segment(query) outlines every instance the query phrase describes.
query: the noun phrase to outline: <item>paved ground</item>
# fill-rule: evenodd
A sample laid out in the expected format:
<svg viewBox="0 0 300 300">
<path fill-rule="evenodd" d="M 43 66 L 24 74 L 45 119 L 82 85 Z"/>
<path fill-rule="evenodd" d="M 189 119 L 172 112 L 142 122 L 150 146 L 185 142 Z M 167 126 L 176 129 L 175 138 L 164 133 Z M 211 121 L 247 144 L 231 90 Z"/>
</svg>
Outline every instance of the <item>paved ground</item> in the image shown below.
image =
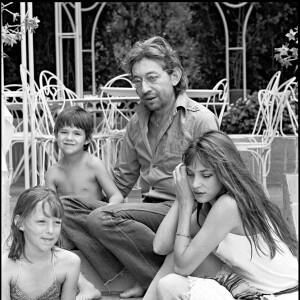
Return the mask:
<svg viewBox="0 0 300 300">
<path fill-rule="evenodd" d="M 283 207 L 283 173 L 298 173 L 298 144 L 295 145 L 295 140 L 283 140 L 279 139 L 274 141 L 274 148 L 272 145 L 272 158 L 271 169 L 268 178 L 268 188 L 270 195 L 272 201 L 278 205 L 281 210 Z M 11 213 L 19 196 L 24 190 L 24 180 L 20 179 L 17 183 L 11 185 L 10 192 L 10 205 Z M 107 292 L 103 292 L 102 300 L 120 300 L 121 298 L 116 294 L 112 294 L 108 295 Z M 133 191 L 129 196 L 128 201 L 135 201 L 139 195 L 139 191 Z M 142 300 L 142 298 L 134 298 L 137 300 Z"/>
<path fill-rule="evenodd" d="M 122 300 L 125 298 L 121 298 L 117 295 L 109 294 L 111 295 L 109 295 L 102 293 L 102 298 L 100 299 L 107 300 Z M 129 299 L 142 300 L 142 297 L 137 297 L 139 298 L 131 298 Z"/>
<path fill-rule="evenodd" d="M 269 192 L 272 200 L 281 208 L 282 208 L 283 200 L 283 192 L 281 184 L 276 186 L 274 184 L 273 186 L 269 186 Z M 23 182 L 18 182 L 17 184 L 13 184 L 11 187 L 10 192 L 11 199 L 10 204 L 11 211 L 12 211 L 15 204 L 19 195 L 21 194 L 24 189 L 24 185 Z M 120 298 L 118 294 L 113 293 L 109 294 L 106 292 L 102 292 L 102 298 L 100 299 L 107 300 L 120 300 L 123 298 Z M 139 191 L 133 191 L 130 195 L 129 199 L 127 200 L 131 201 L 135 201 L 139 195 Z M 133 298 L 137 300 L 142 300 L 142 296 L 138 298 Z"/>
</svg>

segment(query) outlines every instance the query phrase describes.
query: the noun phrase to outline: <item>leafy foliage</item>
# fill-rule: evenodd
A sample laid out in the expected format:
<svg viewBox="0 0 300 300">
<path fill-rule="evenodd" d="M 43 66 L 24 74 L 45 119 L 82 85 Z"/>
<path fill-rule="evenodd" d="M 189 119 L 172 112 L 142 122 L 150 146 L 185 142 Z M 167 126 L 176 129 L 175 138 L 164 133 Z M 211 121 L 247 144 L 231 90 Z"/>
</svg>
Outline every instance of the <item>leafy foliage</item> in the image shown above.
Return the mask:
<svg viewBox="0 0 300 300">
<path fill-rule="evenodd" d="M 221 129 L 225 132 L 229 134 L 236 133 L 234 134 L 241 133 L 248 134 L 252 133 L 259 108 L 258 96 L 258 92 L 254 92 L 252 95 L 248 95 L 246 99 L 240 98 L 234 103 L 230 104 L 227 111 L 225 112 L 222 120 Z"/>
<path fill-rule="evenodd" d="M 288 37 L 289 42 L 288 42 L 284 44 L 279 48 L 275 48 L 275 52 L 276 51 L 280 53 L 275 54 L 274 58 L 283 66 L 287 68 L 292 65 L 291 61 L 296 61 L 297 65 L 296 63 L 295 71 L 297 71 L 298 67 L 298 26 L 293 29 L 289 29 L 291 30 L 286 34 L 286 37 Z M 293 46 L 290 45 L 291 41 Z"/>
<path fill-rule="evenodd" d="M 248 134 L 252 133 L 255 123 L 259 108 L 258 96 L 258 92 L 254 92 L 252 95 L 248 95 L 246 100 L 239 98 L 235 103 L 231 103 L 227 110 L 224 114 L 221 126 L 221 130 L 229 134 Z M 287 109 L 284 109 L 282 118 L 283 128 L 283 132 L 286 134 L 294 134 L 290 120 L 290 117 Z M 295 113 L 297 120 L 298 118 L 298 103 L 294 100 L 289 99 L 290 103 L 292 109 Z M 296 90 L 296 96 L 298 100 L 298 87 Z"/>
<path fill-rule="evenodd" d="M 1 29 L 1 41 L 4 47 L 5 46 L 9 46 L 13 47 L 17 42 L 22 40 L 22 36 L 28 31 L 32 33 L 34 33 L 36 28 L 37 29 L 39 25 L 37 24 L 41 21 L 37 18 L 39 17 L 29 18 L 26 13 L 26 15 L 23 21 L 19 24 L 14 24 L 14 25 L 6 23 Z M 7 4 L 1 3 L 1 18 L 3 18 L 3 13 L 6 12 L 13 16 L 13 22 L 17 21 L 19 16 L 20 16 L 19 13 L 14 13 L 8 9 L 6 7 L 12 4 L 12 2 Z M 4 57 L 8 57 L 7 56 L 4 52 L 0 54 Z"/>
<path fill-rule="evenodd" d="M 111 78 L 122 73 L 120 62 L 136 40 L 149 38 L 154 35 L 164 36 L 172 46 L 177 49 L 183 65 L 188 75 L 190 88 L 212 88 L 220 79 L 225 78 L 225 39 L 223 23 L 217 8 L 213 2 L 107 2 L 101 14 L 96 29 L 95 45 L 96 55 L 96 81 L 98 87 L 105 84 Z M 249 19 L 246 38 L 247 46 L 247 87 L 252 93 L 248 107 L 243 102 L 238 102 L 235 107 L 228 111 L 223 120 L 224 127 L 230 132 L 241 133 L 251 130 L 255 117 L 255 91 L 265 88 L 273 74 L 281 68 L 281 80 L 285 81 L 295 75 L 293 70 L 280 65 L 274 58 L 276 46 L 285 43 L 285 33 L 297 23 L 297 2 L 254 2 L 254 6 Z M 42 22 L 34 36 L 34 62 L 35 73 L 39 74 L 44 68 L 55 73 L 55 55 L 54 2 L 33 2 L 34 14 L 39 16 Z M 5 84 L 21 82 L 18 67 L 20 63 L 20 42 L 12 48 L 7 48 L 8 58 L 4 60 L 5 68 Z M 75 90 L 75 61 L 73 41 L 65 41 L 64 49 L 69 51 L 64 53 L 64 82 L 70 89 Z M 86 28 L 92 24 L 95 16 L 89 12 L 83 16 L 83 49 L 89 48 L 91 43 L 90 34 Z M 91 64 L 87 55 L 83 55 L 84 75 L 84 91 L 90 90 L 92 79 Z M 225 13 L 230 33 L 234 32 L 236 28 L 238 13 L 237 9 L 226 9 Z M 72 26 L 66 21 L 62 23 L 64 32 L 70 32 Z M 13 11 L 18 11 L 19 2 L 12 3 Z M 82 6 L 96 3 L 89 0 L 82 2 Z M 230 35 L 230 45 L 234 45 L 235 37 Z M 4 15 L 4 23 L 10 21 Z M 235 81 L 235 75 L 231 74 L 230 78 Z M 231 81 L 230 88 L 234 87 Z M 234 114 L 232 119 L 229 113 Z"/>
</svg>

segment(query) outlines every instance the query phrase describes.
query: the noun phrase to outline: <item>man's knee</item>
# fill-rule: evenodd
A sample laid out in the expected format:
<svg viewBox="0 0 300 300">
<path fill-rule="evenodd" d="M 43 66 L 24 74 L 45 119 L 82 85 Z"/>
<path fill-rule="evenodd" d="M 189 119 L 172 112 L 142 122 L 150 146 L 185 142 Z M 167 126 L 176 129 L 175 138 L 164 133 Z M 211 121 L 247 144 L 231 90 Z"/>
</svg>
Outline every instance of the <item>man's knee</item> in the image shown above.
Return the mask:
<svg viewBox="0 0 300 300">
<path fill-rule="evenodd" d="M 101 208 L 96 209 L 90 213 L 87 217 L 86 222 L 86 224 L 89 230 L 93 231 L 94 230 L 101 231 L 102 228 L 106 226 L 109 226 L 111 217 L 111 213 L 109 211 L 105 210 L 104 211 L 102 206 Z"/>
</svg>

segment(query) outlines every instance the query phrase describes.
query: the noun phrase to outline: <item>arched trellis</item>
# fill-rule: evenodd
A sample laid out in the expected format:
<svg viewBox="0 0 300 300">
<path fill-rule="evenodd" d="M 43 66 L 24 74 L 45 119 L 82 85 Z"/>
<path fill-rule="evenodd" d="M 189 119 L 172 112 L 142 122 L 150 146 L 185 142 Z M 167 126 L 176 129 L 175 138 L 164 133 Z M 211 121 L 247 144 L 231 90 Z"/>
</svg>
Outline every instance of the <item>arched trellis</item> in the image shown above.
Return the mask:
<svg viewBox="0 0 300 300">
<path fill-rule="evenodd" d="M 55 29 L 56 51 L 56 68 L 57 76 L 62 79 L 64 78 L 63 69 L 63 63 L 64 59 L 63 50 L 63 39 L 74 39 L 75 43 L 75 56 L 76 60 L 75 67 L 75 89 L 77 94 L 81 97 L 83 97 L 83 53 L 91 53 L 92 85 L 92 94 L 96 95 L 96 80 L 95 76 L 96 72 L 95 67 L 95 36 L 97 24 L 106 2 L 96 2 L 92 5 L 83 9 L 80 2 L 75 2 L 75 4 L 71 2 L 55 2 Z M 82 44 L 82 14 L 86 12 L 90 12 L 94 10 L 97 11 L 92 27 L 90 49 L 83 49 Z M 62 8 L 67 15 L 72 28 L 72 32 L 63 32 L 62 21 Z M 76 13 L 72 13 L 71 9 Z"/>
<path fill-rule="evenodd" d="M 96 94 L 95 45 L 95 36 L 97 24 L 106 2 L 96 2 L 92 5 L 86 8 L 82 8 L 81 2 L 55 2 L 55 17 L 56 59 L 56 72 L 59 78 L 64 79 L 63 68 L 64 59 L 63 50 L 63 39 L 73 39 L 75 52 L 74 54 L 76 59 L 75 68 L 75 87 L 76 93 L 82 97 L 84 92 L 83 87 L 83 53 L 91 53 L 92 89 L 89 93 Z M 223 21 L 225 35 L 226 51 L 225 56 L 226 60 L 226 77 L 229 83 L 229 51 L 234 50 L 243 50 L 243 96 L 246 97 L 247 84 L 246 81 L 246 32 L 248 20 L 253 6 L 253 2 L 243 2 L 239 4 L 233 4 L 226 2 L 214 2 L 219 11 Z M 229 47 L 229 43 L 228 28 L 225 16 L 220 5 L 224 5 L 234 9 L 248 4 L 250 5 L 245 18 L 243 26 L 242 47 Z M 28 33 L 23 38 L 21 47 L 22 59 L 22 65 L 27 68 L 27 65 L 32 78 L 34 78 L 33 43 L 33 33 Z M 96 9 L 96 15 L 93 23 L 91 37 L 90 49 L 82 49 L 82 13 L 91 11 Z M 25 180 L 25 188 L 30 187 L 29 176 L 29 151 L 28 146 L 29 144 L 28 135 L 24 133 Z M 62 8 L 65 11 L 71 24 L 72 32 L 62 32 Z M 20 2 L 21 21 L 25 16 L 25 12 L 28 11 L 30 17 L 32 17 L 32 2 Z M 23 109 L 24 116 L 27 114 L 27 96 L 24 94 Z M 36 185 L 36 177 L 32 177 L 32 185 Z M 36 166 L 32 165 L 31 168 L 36 170 Z M 25 133 L 29 130 L 24 128 Z M 3 115 L 1 120 L 4 120 Z M 4 125 L 1 129 L 4 130 Z"/>
<path fill-rule="evenodd" d="M 29 77 L 34 78 L 34 57 L 33 36 L 33 32 L 28 31 L 22 35 L 21 46 L 21 64 L 27 69 L 28 69 L 31 76 Z M 28 123 L 24 121 L 24 166 L 25 188 L 30 188 L 29 165 L 29 146 Z M 32 2 L 20 2 L 20 23 L 21 25 L 27 15 L 29 18 L 33 18 L 33 7 Z M 1 97 L 1 145 L 5 144 L 4 143 L 3 139 L 5 136 L 5 122 L 4 110 L 5 100 Z M 22 107 L 23 115 L 26 116 L 28 115 L 28 104 L 27 94 L 23 90 L 23 98 Z M 1 56 L 1 94 L 2 96 L 4 84 L 4 75 L 5 73 L 3 60 L 3 56 Z M 33 173 L 32 178 L 32 186 L 37 184 L 36 178 Z M 7 164 L 6 163 L 2 154 L 1 159 L 1 165 Z M 33 82 L 27 82 L 31 90 L 33 89 Z M 36 155 L 35 152 L 35 147 L 32 147 L 32 155 Z M 32 145 L 35 142 L 33 136 L 32 137 L 31 141 Z M 36 164 L 32 163 L 32 169 L 36 168 Z M 3 150 L 2 145 L 1 150 L 2 152 Z"/>
<path fill-rule="evenodd" d="M 95 37 L 96 27 L 100 16 L 107 2 L 96 2 L 92 5 L 86 8 L 82 8 L 81 2 L 75 2 L 75 6 L 72 2 L 55 2 L 55 9 L 56 31 L 55 35 L 56 43 L 56 64 L 58 77 L 62 79 L 64 78 L 63 69 L 63 39 L 75 39 L 75 55 L 76 59 L 75 70 L 75 77 L 76 93 L 82 97 L 84 92 L 83 87 L 83 52 L 91 52 L 92 80 L 92 91 L 88 91 L 95 95 L 96 93 L 96 80 L 95 76 L 96 72 L 95 67 Z M 247 87 L 246 72 L 246 33 L 249 17 L 253 7 L 253 2 L 242 2 L 238 4 L 234 4 L 227 2 L 214 2 L 221 16 L 223 22 L 225 37 L 225 59 L 226 77 L 229 84 L 230 80 L 229 69 L 230 69 L 229 54 L 230 51 L 242 51 L 243 86 L 243 97 L 246 98 Z M 242 45 L 230 46 L 229 43 L 229 35 L 227 22 L 221 4 L 234 9 L 249 5 L 243 25 L 242 32 Z M 98 10 L 92 26 L 90 49 L 82 49 L 82 13 L 94 10 Z M 73 32 L 67 33 L 62 31 L 62 8 L 65 11 L 72 26 Z M 74 10 L 75 19 L 73 18 L 70 9 Z"/>
<path fill-rule="evenodd" d="M 243 98 L 246 99 L 247 88 L 246 69 L 246 34 L 247 26 L 250 14 L 253 8 L 253 2 L 243 2 L 238 4 L 234 4 L 227 2 L 215 2 L 216 7 L 217 7 L 222 18 L 223 23 L 225 32 L 225 49 L 226 71 L 226 75 L 227 81 L 229 85 L 230 90 L 230 80 L 229 70 L 230 66 L 229 61 L 229 51 L 242 51 L 242 58 L 243 80 Z M 229 38 L 228 27 L 225 15 L 221 6 L 219 3 L 221 3 L 226 6 L 234 9 L 244 7 L 242 6 L 250 5 L 247 11 L 245 19 L 242 28 L 242 45 L 230 46 L 229 43 Z"/>
</svg>

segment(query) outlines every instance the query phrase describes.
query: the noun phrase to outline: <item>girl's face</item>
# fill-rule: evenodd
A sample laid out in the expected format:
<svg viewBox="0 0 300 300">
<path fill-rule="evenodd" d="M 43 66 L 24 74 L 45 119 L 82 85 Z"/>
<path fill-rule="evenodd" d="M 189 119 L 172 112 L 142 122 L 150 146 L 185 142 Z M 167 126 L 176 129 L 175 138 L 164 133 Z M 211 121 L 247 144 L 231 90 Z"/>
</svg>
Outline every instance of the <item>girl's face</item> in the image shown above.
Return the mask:
<svg viewBox="0 0 300 300">
<path fill-rule="evenodd" d="M 216 200 L 223 187 L 221 183 L 213 170 L 206 167 L 198 160 L 200 159 L 194 159 L 191 165 L 186 166 L 189 185 L 194 195 L 196 201 L 200 203 L 213 202 Z"/>
<path fill-rule="evenodd" d="M 65 126 L 58 130 L 57 137 L 57 139 L 58 147 L 62 150 L 64 154 L 71 154 L 76 153 L 83 150 L 84 145 L 88 144 L 90 142 L 86 140 L 86 135 L 84 130 L 83 129 L 72 126 L 73 127 L 67 126 Z"/>
<path fill-rule="evenodd" d="M 50 209 L 49 204 L 45 204 L 45 214 L 42 207 L 42 202 L 39 202 L 36 207 L 34 211 L 27 217 L 23 223 L 20 228 L 24 233 L 25 243 L 25 247 L 33 247 L 42 251 L 46 251 L 52 249 L 52 248 L 58 240 L 60 235 L 61 229 L 61 218 L 52 217 Z"/>
</svg>

